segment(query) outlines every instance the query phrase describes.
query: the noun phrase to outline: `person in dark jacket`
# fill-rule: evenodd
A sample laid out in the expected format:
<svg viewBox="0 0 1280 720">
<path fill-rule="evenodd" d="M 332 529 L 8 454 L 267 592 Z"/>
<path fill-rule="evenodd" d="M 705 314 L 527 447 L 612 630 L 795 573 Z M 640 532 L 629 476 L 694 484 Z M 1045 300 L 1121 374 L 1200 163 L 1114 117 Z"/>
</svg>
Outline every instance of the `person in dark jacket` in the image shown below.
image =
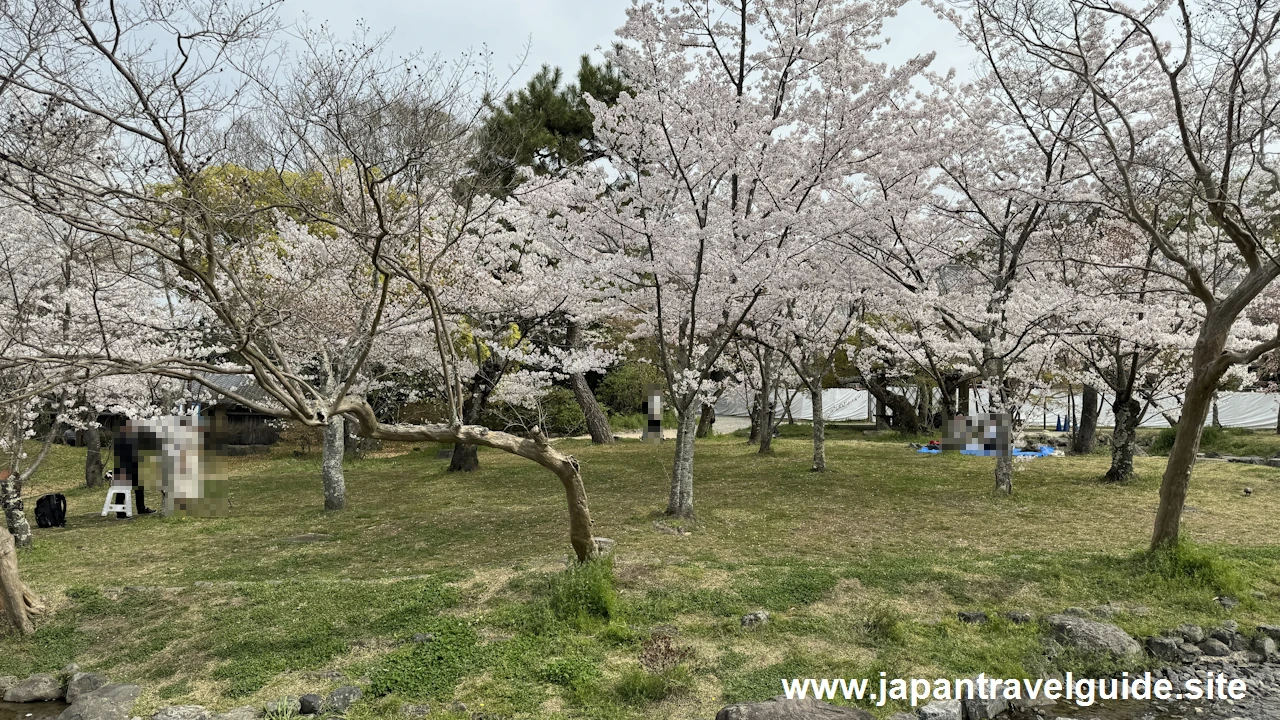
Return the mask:
<svg viewBox="0 0 1280 720">
<path fill-rule="evenodd" d="M 134 487 L 135 509 L 140 514 L 150 514 L 156 511 L 146 507 L 144 499 L 144 489 L 139 476 L 139 467 L 140 453 L 144 450 L 153 450 L 158 449 L 155 435 L 148 432 L 138 432 L 130 421 L 116 433 L 113 443 L 113 451 L 115 458 L 115 466 L 112 476 L 114 485 L 123 485 L 127 482 Z M 117 512 L 117 518 L 125 518 L 125 513 Z"/>
</svg>

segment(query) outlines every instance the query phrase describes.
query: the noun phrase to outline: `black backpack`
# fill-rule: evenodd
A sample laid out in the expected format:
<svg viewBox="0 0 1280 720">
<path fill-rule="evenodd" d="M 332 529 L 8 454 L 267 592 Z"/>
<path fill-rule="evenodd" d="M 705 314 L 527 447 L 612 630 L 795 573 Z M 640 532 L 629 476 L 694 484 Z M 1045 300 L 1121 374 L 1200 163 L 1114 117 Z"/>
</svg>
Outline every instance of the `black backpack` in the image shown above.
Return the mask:
<svg viewBox="0 0 1280 720">
<path fill-rule="evenodd" d="M 37 502 L 35 511 L 37 524 L 40 528 L 59 527 L 65 527 L 66 507 L 66 499 L 62 493 L 42 495 Z"/>
</svg>

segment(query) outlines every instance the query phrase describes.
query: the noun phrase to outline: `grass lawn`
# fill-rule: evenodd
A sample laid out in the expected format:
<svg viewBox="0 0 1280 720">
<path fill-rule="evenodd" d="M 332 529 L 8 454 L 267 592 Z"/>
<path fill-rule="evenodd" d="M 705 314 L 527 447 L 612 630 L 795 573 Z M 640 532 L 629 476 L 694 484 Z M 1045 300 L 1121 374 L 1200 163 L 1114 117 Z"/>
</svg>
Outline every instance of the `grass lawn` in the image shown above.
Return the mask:
<svg viewBox="0 0 1280 720">
<path fill-rule="evenodd" d="M 323 513 L 318 456 L 298 459 L 288 454 L 230 459 L 232 517 L 210 519 L 100 518 L 102 491 L 80 490 L 82 451 L 59 446 L 27 492 L 62 490 L 69 496 L 68 528 L 36 530 L 36 546 L 19 557 L 24 577 L 51 607 L 33 638 L 0 637 L 0 675 L 57 669 L 68 662 L 144 685 L 138 715 L 164 705 L 197 704 L 223 709 L 363 680 L 367 697 L 349 713 L 354 719 L 394 716 L 403 702 L 428 703 L 441 719 L 455 700 L 499 718 L 710 718 L 724 703 L 776 696 L 780 677 L 952 676 L 983 671 L 1005 677 L 1088 665 L 1088 659 L 1046 658 L 1040 627 L 996 620 L 981 626 L 958 623 L 957 610 L 1053 612 L 1111 602 L 1130 609 L 1115 620 L 1133 634 L 1151 634 L 1182 622 L 1280 622 L 1280 469 L 1206 462 L 1197 467 L 1183 528 L 1198 543 L 1171 564 L 1155 566 L 1141 555 L 1151 528 L 1164 458 L 1137 458 L 1138 479 L 1122 486 L 1101 485 L 1106 455 L 1019 462 L 1012 498 L 993 496 L 993 459 L 915 454 L 902 443 L 834 431 L 828 445 L 830 472 L 810 473 L 808 440 L 783 436 L 763 458 L 736 436 L 699 441 L 695 464 L 697 523 L 681 534 L 662 521 L 672 447 L 629 442 L 603 448 L 562 440 L 581 460 L 598 534 L 618 541 L 614 563 L 566 572 L 568 545 L 563 493 L 551 474 L 519 458 L 484 450 L 477 474 L 448 474 L 433 445 L 403 446 L 346 465 L 349 510 Z M 771 623 L 744 630 L 741 614 L 769 610 Z M 1223 592 L 1239 596 L 1241 606 L 1228 613 L 1212 599 Z M 673 636 L 669 645 L 647 641 L 655 634 Z M 432 633 L 432 642 L 411 642 L 417 633 Z"/>
</svg>

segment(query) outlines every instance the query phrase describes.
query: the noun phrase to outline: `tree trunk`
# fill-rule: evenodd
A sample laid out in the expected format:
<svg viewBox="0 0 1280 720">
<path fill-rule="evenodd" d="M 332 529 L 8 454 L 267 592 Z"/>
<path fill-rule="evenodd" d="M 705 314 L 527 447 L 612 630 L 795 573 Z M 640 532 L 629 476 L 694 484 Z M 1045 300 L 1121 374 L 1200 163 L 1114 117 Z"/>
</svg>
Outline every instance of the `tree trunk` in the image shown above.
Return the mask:
<svg viewBox="0 0 1280 720">
<path fill-rule="evenodd" d="M 1209 413 L 1222 372 L 1216 372 L 1215 361 L 1220 357 L 1226 342 L 1226 336 L 1234 317 L 1225 319 L 1215 317 L 1211 311 L 1204 322 L 1192 355 L 1192 378 L 1187 388 L 1178 425 L 1178 431 L 1162 479 L 1159 504 L 1153 530 L 1151 546 L 1153 550 L 1174 545 L 1179 539 L 1180 522 L 1205 420 Z"/>
<path fill-rule="evenodd" d="M 32 532 L 24 511 L 24 504 L 21 498 L 23 481 L 21 474 L 5 470 L 0 472 L 0 502 L 3 506 L 7 528 L 17 546 L 22 547 L 29 547 L 32 543 Z"/>
<path fill-rule="evenodd" d="M 579 372 L 570 375 L 570 385 L 577 401 L 584 414 L 588 431 L 594 444 L 614 444 L 614 436 L 607 417 L 591 390 L 584 373 Z M 571 349 L 578 349 L 582 342 L 582 326 L 576 322 L 570 322 L 568 330 L 568 344 Z"/>
<path fill-rule="evenodd" d="M 956 410 L 957 414 L 968 416 L 970 413 L 970 385 L 969 381 L 959 382 L 957 388 L 957 403 Z"/>
<path fill-rule="evenodd" d="M 1092 453 L 1096 445 L 1098 414 L 1099 416 L 1099 400 L 1097 391 L 1093 386 L 1085 384 L 1083 388 L 1079 425 L 1075 433 L 1072 450 L 1078 454 L 1087 454 Z"/>
<path fill-rule="evenodd" d="M 811 470 L 815 472 L 823 471 L 826 467 L 825 458 L 825 421 L 823 417 L 823 394 L 821 386 L 811 391 L 813 447 L 813 465 Z"/>
<path fill-rule="evenodd" d="M 754 444 L 759 441 L 760 433 L 760 408 L 764 405 L 757 392 L 755 406 L 749 409 L 750 420 L 751 422 L 747 442 L 749 444 Z"/>
<path fill-rule="evenodd" d="M 695 437 L 700 439 L 709 437 L 711 435 L 715 417 L 714 404 L 708 403 L 703 403 L 695 435 Z"/>
<path fill-rule="evenodd" d="M 1136 442 L 1136 431 L 1139 424 L 1142 407 L 1138 401 L 1130 396 L 1119 394 L 1112 406 L 1115 422 L 1111 451 L 1112 456 L 1111 465 L 1105 476 L 1106 482 L 1125 482 L 1133 476 L 1133 459 Z"/>
<path fill-rule="evenodd" d="M 345 422 L 342 415 L 336 414 L 330 417 L 325 427 L 322 454 L 322 478 L 324 494 L 324 506 L 326 511 L 345 509 L 345 483 L 343 471 L 343 460 L 345 452 Z"/>
<path fill-rule="evenodd" d="M 776 424 L 776 398 L 772 397 L 768 397 L 762 407 L 758 454 L 771 454 L 771 445 Z"/>
<path fill-rule="evenodd" d="M 996 485 L 997 492 L 1007 495 L 1012 494 L 1013 484 L 1013 462 L 1012 455 L 997 455 L 995 471 Z"/>
<path fill-rule="evenodd" d="M 481 365 L 472 378 L 471 391 L 464 400 L 462 411 L 462 422 L 466 425 L 477 425 L 487 406 L 487 402 L 494 388 L 501 378 L 504 366 L 491 355 Z M 471 472 L 479 469 L 478 448 L 475 444 L 455 443 L 448 470 L 450 472 Z"/>
<path fill-rule="evenodd" d="M 40 608 L 38 602 L 21 580 L 18 568 L 14 536 L 0 532 L 0 604 L 10 622 L 24 635 L 30 635 L 35 631 L 30 616 Z"/>
<path fill-rule="evenodd" d="M 869 390 L 876 399 L 880 408 L 888 407 L 892 410 L 894 420 L 893 424 L 902 433 L 910 435 L 918 435 L 923 431 L 914 404 L 905 397 L 892 392 L 880 381 L 867 378 L 866 383 Z"/>
<path fill-rule="evenodd" d="M 84 435 L 86 451 L 85 474 L 86 487 L 91 489 L 96 487 L 102 483 L 104 471 L 102 462 L 100 429 L 95 426 L 90 426 L 85 431 Z"/>
<path fill-rule="evenodd" d="M 677 517 L 690 517 L 694 516 L 693 499 L 693 466 L 696 429 L 696 417 L 692 410 L 692 402 L 684 408 L 678 410 L 678 426 L 669 501 L 666 514 Z"/>
<path fill-rule="evenodd" d="M 614 437 L 608 419 L 591 390 L 584 373 L 573 373 L 570 378 L 570 382 L 574 395 L 584 414 L 588 431 L 593 444 L 614 444 Z"/>
</svg>

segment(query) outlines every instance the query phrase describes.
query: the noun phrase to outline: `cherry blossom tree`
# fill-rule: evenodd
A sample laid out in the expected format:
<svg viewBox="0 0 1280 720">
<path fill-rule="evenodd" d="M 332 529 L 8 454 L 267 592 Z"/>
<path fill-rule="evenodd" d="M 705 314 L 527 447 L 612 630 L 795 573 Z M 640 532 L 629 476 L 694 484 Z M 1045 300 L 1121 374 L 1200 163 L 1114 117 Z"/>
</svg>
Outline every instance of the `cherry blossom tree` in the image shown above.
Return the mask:
<svg viewBox="0 0 1280 720">
<path fill-rule="evenodd" d="M 692 516 L 694 443 L 699 410 L 717 391 L 712 375 L 733 337 L 770 291 L 774 277 L 813 237 L 812 230 L 826 189 L 849 178 L 878 146 L 876 117 L 892 110 L 890 101 L 929 60 L 923 57 L 895 69 L 870 61 L 865 54 L 880 44 L 881 21 L 901 4 L 895 0 L 860 3 L 833 1 L 720 0 L 701 4 L 671 1 L 633 3 L 610 60 L 632 88 L 610 106 L 591 100 L 596 142 L 605 159 L 574 178 L 564 215 L 575 255 L 591 263 L 597 293 L 638 320 L 637 332 L 657 340 L 657 363 L 679 422 L 667 514 Z"/>
<path fill-rule="evenodd" d="M 1070 144 L 1086 163 L 1089 200 L 1133 224 L 1170 264 L 1170 273 L 1204 309 L 1193 348 L 1177 438 L 1166 465 L 1151 543 L 1153 549 L 1175 544 L 1202 428 L 1222 376 L 1235 364 L 1249 364 L 1280 345 L 1280 336 L 1272 332 L 1245 346 L 1231 343 L 1232 327 L 1280 273 L 1273 254 L 1277 176 L 1273 135 L 1278 110 L 1271 76 L 1280 37 L 1280 4 L 1215 0 L 1193 9 L 1188 2 L 1124 4 L 1116 2 L 1007 2 L 981 0 L 971 5 L 975 42 L 991 49 L 1003 64 L 1022 67 L 1052 82 L 1082 88 L 1084 101 L 1071 106 L 1089 121 L 1055 134 L 1055 141 Z M 1064 112 L 1059 98 L 1020 95 L 1022 115 L 1039 116 Z M 1187 252 L 1209 242 L 1212 253 Z"/>
<path fill-rule="evenodd" d="M 578 461 L 550 444 L 539 430 L 520 437 L 463 422 L 460 374 L 464 302 L 502 282 L 483 270 L 519 237 L 500 211 L 505 204 L 467 190 L 464 161 L 479 97 L 473 65 L 418 58 L 388 62 L 378 42 L 338 43 L 305 34 L 301 49 L 282 66 L 277 60 L 278 25 L 272 4 L 241 6 L 234 1 L 210 0 L 178 6 L 116 6 L 106 3 L 9 5 L 0 14 L 0 99 L 36 136 L 56 139 L 68 131 L 38 110 L 49 105 L 78 122 L 95 122 L 94 144 L 75 164 L 45 162 L 36 149 L 8 132 L 0 140 L 0 193 L 154 266 L 152 299 L 169 298 L 190 317 L 191 333 L 162 345 L 167 353 L 85 352 L 61 358 L 65 368 L 147 373 L 199 384 L 261 412 L 320 428 L 340 414 L 357 422 L 362 435 L 390 440 L 431 441 L 486 446 L 531 459 L 556 474 L 567 496 L 571 543 L 579 560 L 597 554 Z M 366 397 L 370 381 L 365 365 L 372 356 L 434 363 L 417 369 L 448 402 L 444 422 L 410 425 L 382 421 Z M 237 164 L 277 175 L 282 200 L 230 202 L 205 171 Z M 333 311 L 308 324 L 295 316 L 316 304 L 306 294 L 297 301 L 276 297 L 283 279 L 297 280 Z M 400 303 L 424 308 L 427 332 L 396 333 L 388 310 Z M 209 374 L 249 374 L 270 400 L 262 401 L 216 386 Z M 351 283 L 331 281 L 343 269 Z M 352 263 L 351 248 L 361 251 L 359 265 Z"/>
</svg>

